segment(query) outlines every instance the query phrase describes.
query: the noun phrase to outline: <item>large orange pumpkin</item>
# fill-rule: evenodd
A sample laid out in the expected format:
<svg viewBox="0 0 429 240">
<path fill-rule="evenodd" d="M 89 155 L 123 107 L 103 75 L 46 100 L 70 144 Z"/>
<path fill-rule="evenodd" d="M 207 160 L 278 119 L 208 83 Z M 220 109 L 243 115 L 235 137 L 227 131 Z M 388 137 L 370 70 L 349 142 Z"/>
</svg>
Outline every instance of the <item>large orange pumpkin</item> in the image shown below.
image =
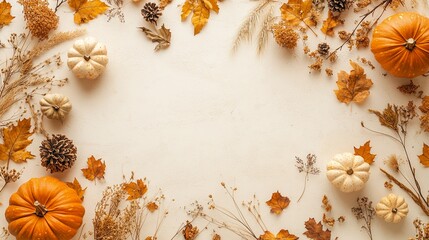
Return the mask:
<svg viewBox="0 0 429 240">
<path fill-rule="evenodd" d="M 9 223 L 8 227 L 11 234 L 15 236 L 17 240 L 69 240 L 74 236 L 81 225 L 85 210 L 80 199 L 75 191 L 59 180 L 48 176 L 40 178 L 33 178 L 19 187 L 18 191 L 10 196 L 9 204 L 5 214 L 6 218 Z"/>
<path fill-rule="evenodd" d="M 411 12 L 402 12 L 391 16 L 375 27 L 371 44 L 371 49 L 376 59 L 386 71 L 395 76 L 406 78 L 412 78 L 423 74 L 429 72 L 429 18 L 423 16 L 417 13 Z"/>
</svg>

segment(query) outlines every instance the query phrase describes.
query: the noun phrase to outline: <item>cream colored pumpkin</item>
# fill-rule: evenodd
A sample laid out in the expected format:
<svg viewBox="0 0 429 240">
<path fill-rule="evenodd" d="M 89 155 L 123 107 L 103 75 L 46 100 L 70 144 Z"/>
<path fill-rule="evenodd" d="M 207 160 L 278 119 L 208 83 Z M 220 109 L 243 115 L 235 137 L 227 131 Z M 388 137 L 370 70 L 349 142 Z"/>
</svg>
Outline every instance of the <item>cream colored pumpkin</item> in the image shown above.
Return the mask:
<svg viewBox="0 0 429 240">
<path fill-rule="evenodd" d="M 387 196 L 383 197 L 380 201 L 376 206 L 376 215 L 384 219 L 386 222 L 397 223 L 407 216 L 409 209 L 408 210 L 408 205 L 403 197 L 395 195 L 396 194 L 390 194 Z"/>
<path fill-rule="evenodd" d="M 41 99 L 39 103 L 40 103 L 42 113 L 48 118 L 51 119 L 59 120 L 63 120 L 70 111 L 71 111 L 72 107 L 68 97 L 65 96 L 60 94 L 47 94 Z"/>
<path fill-rule="evenodd" d="M 67 62 L 68 66 L 76 76 L 76 77 L 86 79 L 94 79 L 98 77 L 104 70 L 108 62 L 107 51 L 106 46 L 95 39 L 96 38 L 89 37 L 87 38 L 78 40 L 74 43 L 72 48 L 68 51 L 68 58 Z"/>
<path fill-rule="evenodd" d="M 327 176 L 332 184 L 343 192 L 353 192 L 358 191 L 362 189 L 369 178 L 369 172 L 370 168 L 369 164 L 365 162 L 363 158 L 360 156 L 355 155 L 351 153 L 343 153 L 335 155 L 332 161 L 328 162 L 327 167 Z"/>
</svg>

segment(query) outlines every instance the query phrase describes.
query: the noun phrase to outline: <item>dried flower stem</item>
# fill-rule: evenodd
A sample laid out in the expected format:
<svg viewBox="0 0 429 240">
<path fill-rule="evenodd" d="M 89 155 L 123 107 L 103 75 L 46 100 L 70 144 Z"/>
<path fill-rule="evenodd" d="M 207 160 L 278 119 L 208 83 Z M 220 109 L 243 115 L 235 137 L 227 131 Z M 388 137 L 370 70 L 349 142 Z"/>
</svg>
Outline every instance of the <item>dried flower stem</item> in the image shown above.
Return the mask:
<svg viewBox="0 0 429 240">
<path fill-rule="evenodd" d="M 67 2 L 67 0 L 56 0 L 56 5 L 54 9 L 55 14 L 56 13 L 59 7 L 63 4 Z"/>
<path fill-rule="evenodd" d="M 296 161 L 296 168 L 297 166 L 299 172 L 305 172 L 304 183 L 303 191 L 302 192 L 297 202 L 299 202 L 305 193 L 307 182 L 309 179 L 309 174 L 313 175 L 317 175 L 320 173 L 320 169 L 319 169 L 315 166 L 317 157 L 313 154 L 308 154 L 306 157 L 306 161 L 304 164 L 304 162 L 301 158 L 297 157 L 295 157 Z"/>
<path fill-rule="evenodd" d="M 358 198 L 360 197 L 357 198 L 358 207 L 353 207 L 352 210 L 353 213 L 357 219 L 358 220 L 362 219 L 365 221 L 365 225 L 361 227 L 366 231 L 368 235 L 371 240 L 373 239 L 372 232 L 372 228 L 371 224 L 372 220 L 373 219 L 375 214 L 375 210 L 372 206 L 372 201 L 369 201 L 367 197 Z"/>
</svg>

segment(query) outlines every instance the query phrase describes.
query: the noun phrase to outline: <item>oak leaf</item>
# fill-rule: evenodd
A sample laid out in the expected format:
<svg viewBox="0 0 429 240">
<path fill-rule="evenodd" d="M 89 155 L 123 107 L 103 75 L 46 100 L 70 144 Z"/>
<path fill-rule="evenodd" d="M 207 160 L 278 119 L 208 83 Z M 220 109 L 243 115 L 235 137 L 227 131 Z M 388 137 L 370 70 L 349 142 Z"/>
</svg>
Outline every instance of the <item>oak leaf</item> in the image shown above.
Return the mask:
<svg viewBox="0 0 429 240">
<path fill-rule="evenodd" d="M 91 181 L 95 180 L 96 178 L 98 179 L 102 179 L 104 178 L 105 170 L 106 166 L 104 160 L 102 163 L 101 159 L 96 160 L 94 156 L 90 156 L 87 161 L 88 167 L 81 170 L 86 178 Z"/>
<path fill-rule="evenodd" d="M 156 210 L 160 207 L 154 202 L 149 202 L 146 206 L 147 209 L 151 212 L 157 211 Z"/>
<path fill-rule="evenodd" d="M 33 132 L 30 131 L 31 127 L 31 119 L 22 119 L 24 120 L 19 120 L 17 124 L 8 127 L 3 129 L 3 144 L 0 144 L 0 160 L 4 160 L 7 161 L 11 160 L 17 163 L 25 162 L 29 159 L 33 159 L 35 156 L 25 149 L 32 143 L 32 140 L 27 139 L 32 136 Z"/>
<path fill-rule="evenodd" d="M 348 104 L 351 102 L 360 103 L 364 101 L 370 94 L 369 90 L 373 84 L 371 80 L 367 78 L 363 68 L 356 63 L 350 60 L 350 64 L 353 69 L 348 75 L 345 71 L 338 72 L 338 79 L 337 83 L 338 89 L 334 91 L 339 101 Z"/>
<path fill-rule="evenodd" d="M 192 12 L 193 14 L 191 21 L 194 27 L 194 35 L 198 34 L 207 23 L 210 16 L 210 12 L 211 10 L 219 14 L 218 0 L 186 0 L 182 7 L 181 16 L 182 21 L 185 21 Z"/>
<path fill-rule="evenodd" d="M 418 156 L 421 164 L 426 167 L 429 167 L 429 146 L 425 144 L 423 144 L 423 152 L 422 154 Z"/>
<path fill-rule="evenodd" d="M 334 16 L 331 11 L 329 11 L 327 19 L 323 21 L 323 24 L 321 30 L 324 33 L 329 36 L 333 36 L 334 34 L 334 28 L 343 23 L 343 21 L 339 19 L 339 14 L 338 16 Z"/>
<path fill-rule="evenodd" d="M 296 26 L 303 22 L 307 25 L 310 26 L 314 26 L 315 22 L 314 21 L 310 19 L 311 14 L 310 14 L 312 7 L 312 1 L 310 0 L 289 0 L 288 2 L 283 4 L 280 9 L 281 11 L 281 15 L 282 19 L 286 22 L 287 25 L 292 26 Z"/>
<path fill-rule="evenodd" d="M 308 230 L 302 234 L 304 234 L 306 236 L 311 239 L 316 240 L 330 240 L 331 236 L 331 232 L 329 229 L 325 230 L 323 230 L 323 226 L 322 226 L 321 222 L 316 223 L 315 219 L 313 218 L 309 218 L 309 220 L 305 222 L 305 228 Z"/>
<path fill-rule="evenodd" d="M 373 163 L 376 156 L 376 154 L 373 154 L 369 151 L 371 151 L 370 141 L 367 141 L 366 143 L 358 148 L 354 147 L 354 155 L 356 155 L 361 156 L 364 160 L 366 162 L 369 164 L 371 164 Z"/>
<path fill-rule="evenodd" d="M 165 28 L 163 24 L 160 29 L 159 29 L 155 32 L 145 27 L 141 27 L 142 30 L 145 34 L 147 38 L 153 42 L 154 42 L 158 43 L 155 48 L 154 50 L 156 51 L 167 48 L 170 46 L 171 34 L 170 29 Z"/>
<path fill-rule="evenodd" d="M 269 231 L 265 231 L 264 234 L 259 237 L 258 240 L 297 240 L 298 238 L 298 237 L 292 234 L 290 234 L 288 230 L 281 229 L 279 232 L 276 236 L 270 232 Z"/>
<path fill-rule="evenodd" d="M 283 211 L 283 209 L 287 208 L 290 202 L 290 199 L 287 197 L 282 196 L 279 192 L 280 191 L 276 191 L 278 192 L 272 193 L 272 196 L 270 200 L 266 201 L 266 203 L 271 209 L 271 213 L 274 213 L 278 215 Z"/>
<path fill-rule="evenodd" d="M 0 28 L 11 23 L 11 22 L 14 18 L 15 17 L 11 15 L 11 7 L 12 7 L 10 3 L 3 0 L 4 1 L 0 2 Z"/>
<path fill-rule="evenodd" d="M 77 24 L 86 23 L 94 19 L 99 15 L 104 13 L 109 7 L 108 5 L 103 2 L 99 0 L 68 0 L 67 2 L 72 10 L 75 11 L 74 18 L 74 22 Z"/>
<path fill-rule="evenodd" d="M 76 191 L 77 194 L 79 198 L 83 201 L 84 199 L 84 195 L 87 188 L 82 189 L 82 187 L 78 180 L 75 177 L 73 182 L 66 182 L 67 186 L 71 188 Z"/>
<path fill-rule="evenodd" d="M 128 193 L 128 197 L 127 200 L 132 200 L 140 198 L 146 193 L 148 189 L 146 185 L 143 181 L 142 179 L 138 179 L 136 182 L 132 182 L 126 183 L 123 184 L 123 189 Z"/>
</svg>

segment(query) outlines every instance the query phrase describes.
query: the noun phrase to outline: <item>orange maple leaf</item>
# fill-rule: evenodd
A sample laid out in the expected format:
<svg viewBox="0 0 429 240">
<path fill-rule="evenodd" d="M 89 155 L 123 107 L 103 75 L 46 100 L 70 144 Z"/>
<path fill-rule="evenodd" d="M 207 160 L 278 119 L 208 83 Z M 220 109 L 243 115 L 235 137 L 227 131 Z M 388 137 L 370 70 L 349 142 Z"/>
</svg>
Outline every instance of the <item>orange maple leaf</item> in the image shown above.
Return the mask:
<svg viewBox="0 0 429 240">
<path fill-rule="evenodd" d="M 358 155 L 362 157 L 366 163 L 371 164 L 373 163 L 376 156 L 376 154 L 373 154 L 369 151 L 371 151 L 370 141 L 367 141 L 366 143 L 358 148 L 354 147 L 354 155 Z"/>
<path fill-rule="evenodd" d="M 3 139 L 4 143 L 0 145 L 0 160 L 4 160 L 7 161 L 11 160 L 17 163 L 25 162 L 29 159 L 33 159 L 35 156 L 31 154 L 31 152 L 25 150 L 32 142 L 32 140 L 27 139 L 32 136 L 33 132 L 30 131 L 31 127 L 31 123 L 30 119 L 22 119 L 24 120 L 19 120 L 17 124 L 8 127 L 3 129 Z"/>
<path fill-rule="evenodd" d="M 128 193 L 128 196 L 127 200 L 132 200 L 140 198 L 146 193 L 148 189 L 146 185 L 142 180 L 143 179 L 139 179 L 135 182 L 124 183 L 123 185 L 123 189 Z"/>
<path fill-rule="evenodd" d="M 99 15 L 105 12 L 109 7 L 108 5 L 107 5 L 103 2 L 99 0 L 68 0 L 67 2 L 71 9 L 75 11 L 74 18 L 74 22 L 77 24 L 86 23 L 95 18 Z"/>
<path fill-rule="evenodd" d="M 331 232 L 329 229 L 325 230 L 323 230 L 323 226 L 320 221 L 317 224 L 314 218 L 309 218 L 309 220 L 305 222 L 305 228 L 308 230 L 302 234 L 304 234 L 306 236 L 311 239 L 316 240 L 330 240 L 331 236 Z"/>
<path fill-rule="evenodd" d="M 84 177 L 91 181 L 95 180 L 96 178 L 98 179 L 102 179 L 104 178 L 105 170 L 106 166 L 104 160 L 102 163 L 101 159 L 96 160 L 94 156 L 92 156 L 87 159 L 88 168 L 81 169 L 82 173 L 83 172 Z"/>
<path fill-rule="evenodd" d="M 429 146 L 425 144 L 423 144 L 423 152 L 422 154 L 418 156 L 421 164 L 426 167 L 429 167 Z"/>
<path fill-rule="evenodd" d="M 151 212 L 157 211 L 156 210 L 160 207 L 154 202 L 149 202 L 146 206 L 147 209 Z"/>
<path fill-rule="evenodd" d="M 11 4 L 3 0 L 4 1 L 0 2 L 0 28 L 11 23 L 11 22 L 14 18 L 15 17 L 11 15 Z"/>
<path fill-rule="evenodd" d="M 298 237 L 292 234 L 290 234 L 288 230 L 281 229 L 279 232 L 276 236 L 269 231 L 265 231 L 263 235 L 260 236 L 258 240 L 297 240 L 298 238 Z"/>
<path fill-rule="evenodd" d="M 351 102 L 360 103 L 364 101 L 370 94 L 369 90 L 373 84 L 371 80 L 367 78 L 363 68 L 356 63 L 350 60 L 350 64 L 354 70 L 351 70 L 350 75 L 345 72 L 346 71 L 341 71 L 338 75 L 338 79 L 337 83 L 338 89 L 334 91 L 339 101 L 348 104 Z"/>
<path fill-rule="evenodd" d="M 84 195 L 87 188 L 82 189 L 82 187 L 78 180 L 75 177 L 73 182 L 66 182 L 67 186 L 71 188 L 76 191 L 77 194 L 79 198 L 83 201 L 84 199 Z"/>
<path fill-rule="evenodd" d="M 271 213 L 280 214 L 283 210 L 283 209 L 287 208 L 290 202 L 290 199 L 287 197 L 282 196 L 279 192 L 278 190 L 277 192 L 273 193 L 271 199 L 267 201 L 266 202 L 267 205 L 271 207 Z"/>
<path fill-rule="evenodd" d="M 334 34 L 334 28 L 341 24 L 343 24 L 343 21 L 339 19 L 339 14 L 338 16 L 334 16 L 331 11 L 329 11 L 327 19 L 323 21 L 323 24 L 321 30 L 324 33 L 329 36 L 333 36 Z"/>
</svg>

